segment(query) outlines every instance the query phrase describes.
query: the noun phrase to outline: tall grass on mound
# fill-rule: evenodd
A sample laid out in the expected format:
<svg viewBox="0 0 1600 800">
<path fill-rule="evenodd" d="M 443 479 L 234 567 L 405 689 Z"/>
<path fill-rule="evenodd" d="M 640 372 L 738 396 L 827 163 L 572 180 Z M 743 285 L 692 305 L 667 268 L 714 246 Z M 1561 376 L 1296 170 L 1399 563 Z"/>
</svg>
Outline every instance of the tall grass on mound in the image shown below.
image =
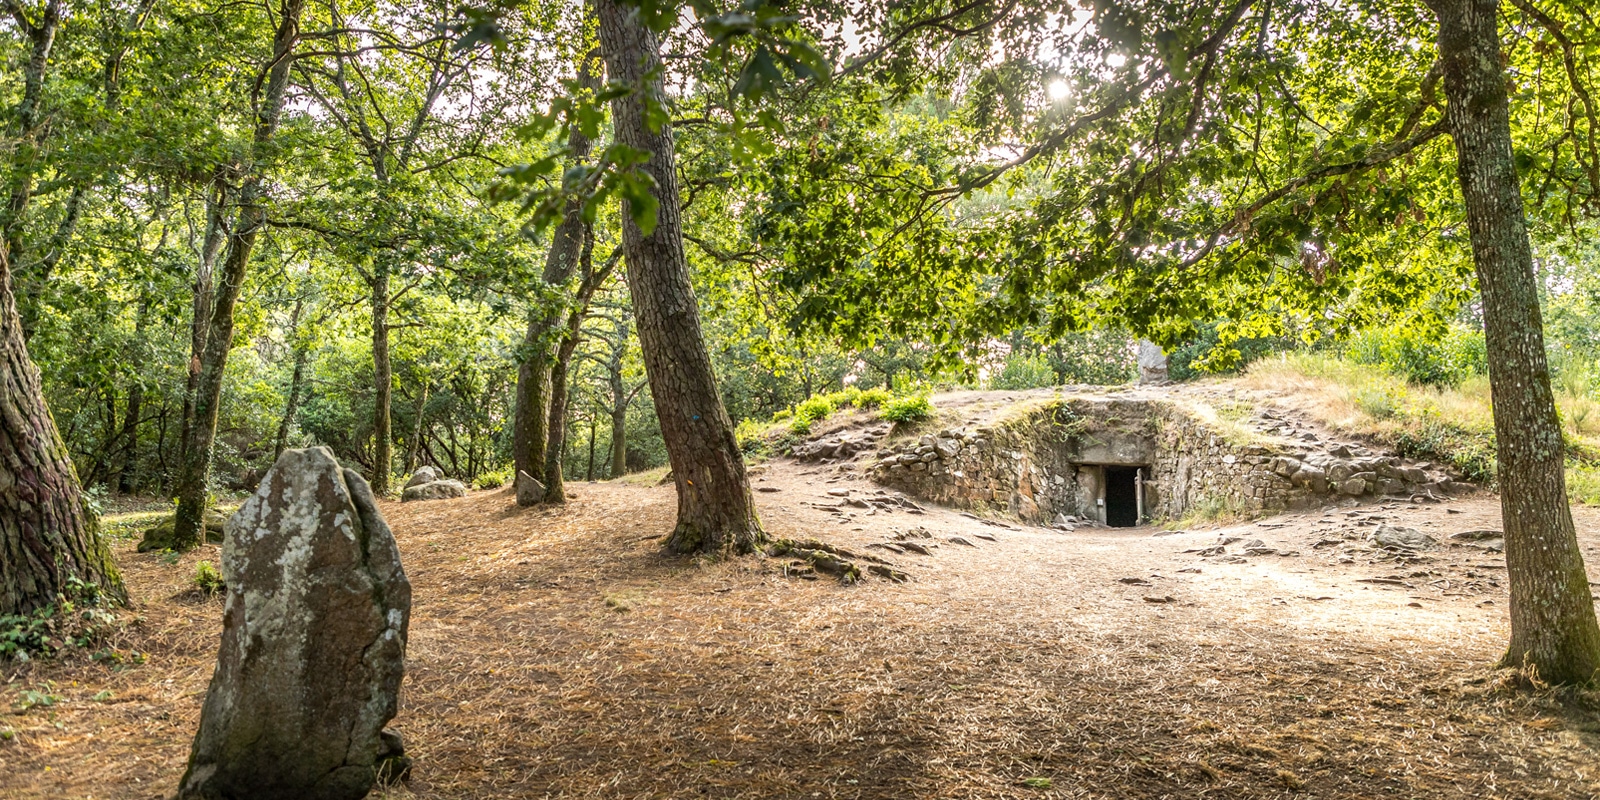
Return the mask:
<svg viewBox="0 0 1600 800">
<path fill-rule="evenodd" d="M 1478 374 L 1445 386 L 1420 385 L 1386 369 L 1321 354 L 1298 352 L 1265 359 L 1252 366 L 1244 381 L 1252 387 L 1279 390 L 1297 396 L 1310 412 L 1335 429 L 1387 442 L 1404 455 L 1450 464 L 1471 480 L 1487 484 L 1494 481 L 1496 465 L 1492 406 L 1488 378 Z M 1576 379 L 1553 382 L 1570 456 L 1590 460 L 1600 451 L 1600 409 L 1588 393 L 1588 383 Z M 1575 465 L 1571 498 L 1577 502 L 1600 503 L 1600 464 Z"/>
<path fill-rule="evenodd" d="M 1495 473 L 1493 422 L 1486 378 L 1470 378 L 1453 387 L 1421 386 L 1382 368 L 1315 353 L 1286 353 L 1256 362 L 1247 373 L 1245 382 L 1257 388 L 1282 390 L 1298 397 L 1321 421 L 1338 430 L 1387 442 L 1404 455 L 1449 464 L 1469 479 L 1491 484 Z"/>
</svg>

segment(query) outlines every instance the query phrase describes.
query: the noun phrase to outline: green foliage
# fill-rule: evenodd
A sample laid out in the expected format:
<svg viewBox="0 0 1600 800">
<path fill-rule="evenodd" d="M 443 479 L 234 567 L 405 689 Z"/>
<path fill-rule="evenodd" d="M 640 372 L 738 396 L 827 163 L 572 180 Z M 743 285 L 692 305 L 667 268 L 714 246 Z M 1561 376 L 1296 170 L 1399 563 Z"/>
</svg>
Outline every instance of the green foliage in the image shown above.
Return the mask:
<svg viewBox="0 0 1600 800">
<path fill-rule="evenodd" d="M 1211 374 L 1231 374 L 1241 372 L 1252 363 L 1266 355 L 1292 348 L 1295 343 L 1287 336 L 1273 336 L 1236 338 L 1225 343 L 1219 325 L 1212 323 L 1201 327 L 1198 334 L 1168 351 L 1169 378 L 1179 382 L 1192 380 Z"/>
<path fill-rule="evenodd" d="M 514 467 L 508 465 L 500 469 L 484 472 L 474 478 L 472 484 L 473 488 L 481 490 L 488 490 L 501 488 L 509 483 L 514 472 Z"/>
<path fill-rule="evenodd" d="M 1414 383 L 1441 387 L 1458 385 L 1465 379 L 1487 373 L 1485 345 L 1482 332 L 1453 326 L 1441 332 L 1417 327 L 1389 327 L 1364 331 L 1352 337 L 1344 347 L 1344 357 L 1355 363 L 1376 366 L 1401 376 Z"/>
<path fill-rule="evenodd" d="M 1600 506 L 1600 465 L 1592 464 L 1575 464 L 1568 467 L 1566 476 L 1568 495 L 1570 502 L 1593 506 Z"/>
<path fill-rule="evenodd" d="M 213 595 L 222 592 L 226 587 L 222 575 L 210 561 L 203 560 L 196 563 L 196 570 L 191 582 L 202 594 Z"/>
<path fill-rule="evenodd" d="M 897 397 L 881 405 L 879 411 L 879 415 L 882 419 L 897 423 L 913 423 L 922 421 L 931 417 L 933 413 L 933 408 L 928 396 L 924 394 L 917 394 Z"/>
<path fill-rule="evenodd" d="M 895 396 L 889 389 L 882 387 L 873 388 L 859 391 L 851 402 L 857 409 L 873 409 L 880 408 L 883 404 L 892 400 Z"/>
<path fill-rule="evenodd" d="M 1018 390 L 1045 387 L 1055 385 L 1055 374 L 1044 354 L 1033 354 L 1021 352 L 1013 352 L 1007 358 L 1002 368 L 990 381 L 992 388 L 1004 390 Z"/>
<path fill-rule="evenodd" d="M 109 601 L 100 591 L 98 585 L 69 576 L 65 593 L 58 594 L 55 602 L 27 615 L 0 615 L 0 658 L 27 660 L 32 657 L 53 657 L 75 648 L 90 649 L 107 639 L 116 628 L 117 620 L 109 608 Z"/>
</svg>

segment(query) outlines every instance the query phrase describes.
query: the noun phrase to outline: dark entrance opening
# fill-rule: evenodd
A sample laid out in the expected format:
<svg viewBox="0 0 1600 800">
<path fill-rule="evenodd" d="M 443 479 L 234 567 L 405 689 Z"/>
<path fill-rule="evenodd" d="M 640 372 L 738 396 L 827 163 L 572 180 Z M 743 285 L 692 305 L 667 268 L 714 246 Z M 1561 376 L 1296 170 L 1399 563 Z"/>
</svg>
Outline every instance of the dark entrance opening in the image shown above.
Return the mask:
<svg viewBox="0 0 1600 800">
<path fill-rule="evenodd" d="M 1140 516 L 1138 482 L 1140 469 L 1136 467 L 1106 466 L 1105 471 L 1105 517 L 1107 525 L 1113 527 L 1133 527 L 1138 525 Z"/>
</svg>

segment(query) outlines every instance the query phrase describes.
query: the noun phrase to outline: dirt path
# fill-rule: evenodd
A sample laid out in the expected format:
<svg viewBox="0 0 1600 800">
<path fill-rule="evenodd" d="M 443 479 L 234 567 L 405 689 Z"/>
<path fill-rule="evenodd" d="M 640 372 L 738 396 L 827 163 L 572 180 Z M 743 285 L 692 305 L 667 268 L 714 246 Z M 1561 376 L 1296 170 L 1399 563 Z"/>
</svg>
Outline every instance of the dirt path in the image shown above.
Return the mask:
<svg viewBox="0 0 1600 800">
<path fill-rule="evenodd" d="M 916 578 L 904 584 L 784 578 L 781 558 L 705 564 L 658 554 L 676 507 L 670 488 L 579 484 L 565 510 L 518 510 L 508 492 L 475 493 L 461 500 L 385 506 L 416 590 L 409 670 L 397 726 L 418 760 L 414 782 L 391 797 L 757 798 L 1048 797 L 1588 798 L 1600 794 L 1595 758 L 1600 717 L 1559 705 L 1550 694 L 1499 689 L 1486 669 L 1506 637 L 1503 558 L 1473 547 L 1446 547 L 1396 561 L 1362 543 L 1376 525 L 1404 525 L 1436 536 L 1497 525 L 1497 502 L 1487 495 L 1434 504 L 1317 511 L 1228 528 L 1156 536 L 1156 529 L 1055 531 L 999 526 L 943 509 L 879 511 L 839 505 L 838 489 L 863 497 L 876 488 L 838 469 L 774 462 L 755 479 L 763 518 L 774 536 L 816 538 L 889 558 Z M 221 603 L 186 593 L 195 560 L 218 557 L 213 547 L 173 564 L 131 551 L 131 541 L 117 552 L 144 619 L 117 644 L 149 654 L 147 663 L 111 667 L 84 661 L 29 666 L 4 679 L 7 704 L 29 689 L 57 695 L 55 704 L 0 718 L 0 797 L 11 798 L 165 798 L 181 773 L 214 655 Z M 1580 509 L 1579 528 L 1591 567 L 1600 560 L 1600 513 Z M 910 532 L 931 556 L 866 548 Z M 1240 555 L 1253 540 L 1288 554 Z M 1195 553 L 1234 535 L 1223 556 Z"/>
</svg>

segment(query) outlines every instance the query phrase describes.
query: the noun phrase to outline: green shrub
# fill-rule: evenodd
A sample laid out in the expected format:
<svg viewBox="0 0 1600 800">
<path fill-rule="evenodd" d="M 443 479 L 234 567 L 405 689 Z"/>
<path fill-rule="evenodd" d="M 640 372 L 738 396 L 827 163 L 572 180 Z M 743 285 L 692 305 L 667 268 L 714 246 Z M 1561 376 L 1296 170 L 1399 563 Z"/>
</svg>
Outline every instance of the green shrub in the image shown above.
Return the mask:
<svg viewBox="0 0 1600 800">
<path fill-rule="evenodd" d="M 217 594 L 225 589 L 225 583 L 221 574 L 210 561 L 201 560 L 196 566 L 196 571 L 192 581 L 195 587 L 204 594 Z"/>
<path fill-rule="evenodd" d="M 804 419 L 811 422 L 825 419 L 836 410 L 834 399 L 828 395 L 815 395 L 797 405 L 794 412 L 796 420 Z"/>
<path fill-rule="evenodd" d="M 474 479 L 472 484 L 474 488 L 482 490 L 496 489 L 504 486 L 510 482 L 514 467 L 507 466 L 502 469 L 483 473 L 479 475 Z"/>
<path fill-rule="evenodd" d="M 768 454 L 770 445 L 766 437 L 770 426 L 753 419 L 744 419 L 736 426 L 735 435 L 742 451 L 748 456 L 764 456 Z"/>
<path fill-rule="evenodd" d="M 898 423 L 907 423 L 925 420 L 932 415 L 933 409 L 927 395 L 923 394 L 897 397 L 881 405 L 879 415 L 883 419 Z"/>
<path fill-rule="evenodd" d="M 891 391 L 883 387 L 876 387 L 868 390 L 858 391 L 852 401 L 852 405 L 859 409 L 870 409 L 877 408 L 893 399 L 894 395 Z"/>
<path fill-rule="evenodd" d="M 1594 465 L 1578 464 L 1567 468 L 1567 489 L 1570 502 L 1586 505 L 1600 505 L 1600 466 Z"/>
<path fill-rule="evenodd" d="M 1378 367 L 1406 378 L 1413 383 L 1443 387 L 1454 386 L 1471 377 L 1486 372 L 1486 350 L 1482 333 L 1459 327 L 1451 327 L 1442 334 L 1422 328 L 1409 326 L 1365 331 L 1352 337 L 1346 344 L 1344 356 L 1353 362 Z"/>
<path fill-rule="evenodd" d="M 1032 354 L 1013 352 L 1007 358 L 1001 370 L 991 381 L 992 388 L 1002 390 L 1020 390 L 1053 386 L 1056 382 L 1056 374 L 1044 354 Z"/>
</svg>

